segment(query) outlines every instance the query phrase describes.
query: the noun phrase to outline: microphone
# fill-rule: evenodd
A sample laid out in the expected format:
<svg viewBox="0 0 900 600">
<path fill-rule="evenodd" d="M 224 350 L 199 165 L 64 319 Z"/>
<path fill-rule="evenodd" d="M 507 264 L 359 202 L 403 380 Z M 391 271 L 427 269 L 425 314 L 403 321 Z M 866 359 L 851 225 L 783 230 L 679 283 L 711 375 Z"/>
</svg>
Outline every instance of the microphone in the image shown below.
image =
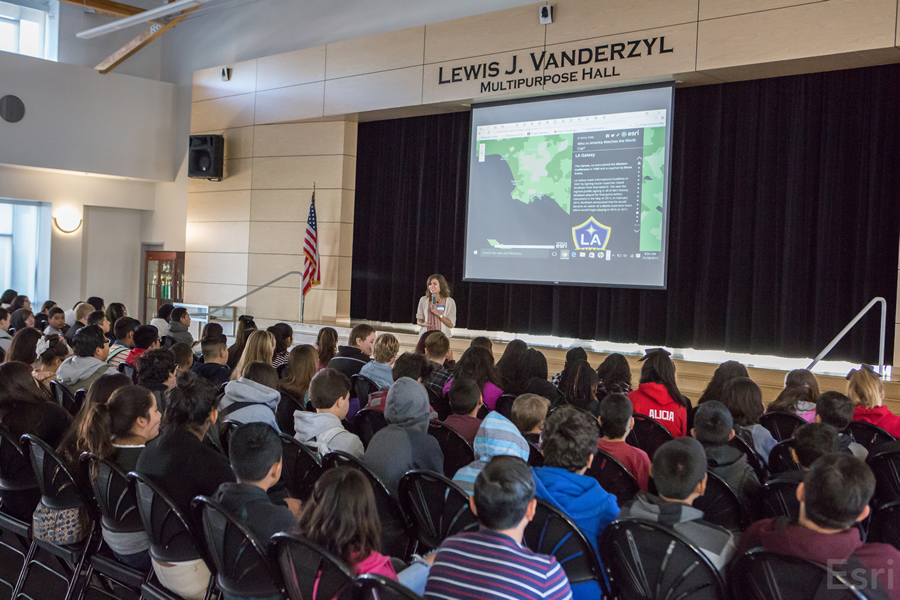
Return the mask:
<svg viewBox="0 0 900 600">
<path fill-rule="evenodd" d="M 435 295 L 433 292 L 431 295 L 431 304 L 434 305 L 435 303 Z"/>
</svg>

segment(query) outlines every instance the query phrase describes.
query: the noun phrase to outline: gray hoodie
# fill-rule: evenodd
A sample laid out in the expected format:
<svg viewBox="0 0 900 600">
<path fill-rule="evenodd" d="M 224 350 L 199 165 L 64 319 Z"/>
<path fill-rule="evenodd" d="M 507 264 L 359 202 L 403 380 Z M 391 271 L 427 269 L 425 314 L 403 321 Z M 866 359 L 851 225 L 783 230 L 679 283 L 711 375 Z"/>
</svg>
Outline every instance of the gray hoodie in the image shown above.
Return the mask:
<svg viewBox="0 0 900 600">
<path fill-rule="evenodd" d="M 8 352 L 11 345 L 12 339 L 8 331 L 0 329 L 0 348 L 4 352 Z"/>
<path fill-rule="evenodd" d="M 169 325 L 167 336 L 172 339 L 174 343 L 185 343 L 192 347 L 194 341 L 192 336 L 188 329 L 188 327 L 179 321 L 172 321 Z"/>
<path fill-rule="evenodd" d="M 91 384 L 105 374 L 114 374 L 118 371 L 104 362 L 92 356 L 88 357 L 72 356 L 64 361 L 59 367 L 56 374 L 57 380 L 73 393 L 79 389 L 89 389 Z"/>
<path fill-rule="evenodd" d="M 335 415 L 328 413 L 314 413 L 296 410 L 294 414 L 295 437 L 299 442 L 310 445 L 313 441 L 318 442 L 320 455 L 335 450 L 344 451 L 360 459 L 364 452 L 364 448 L 358 436 L 345 430 L 340 420 Z M 322 439 L 318 439 L 319 435 L 328 432 Z M 339 429 L 341 431 L 330 431 Z"/>
<path fill-rule="evenodd" d="M 252 403 L 254 405 L 239 408 L 225 415 L 222 420 L 232 420 L 244 424 L 254 422 L 261 422 L 271 425 L 276 431 L 280 431 L 275 418 L 275 411 L 280 400 L 280 395 L 278 391 L 248 379 L 240 378 L 238 380 L 229 382 L 225 387 L 225 394 L 220 403 L 219 408 L 220 412 L 232 404 L 238 402 Z"/>
</svg>

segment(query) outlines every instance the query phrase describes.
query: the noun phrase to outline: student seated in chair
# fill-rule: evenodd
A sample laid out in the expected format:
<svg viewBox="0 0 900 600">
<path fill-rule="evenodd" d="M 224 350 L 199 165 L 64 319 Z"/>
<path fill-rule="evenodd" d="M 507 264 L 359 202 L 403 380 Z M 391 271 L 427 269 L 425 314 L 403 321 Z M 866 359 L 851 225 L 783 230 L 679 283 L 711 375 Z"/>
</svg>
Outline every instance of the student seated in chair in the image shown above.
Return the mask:
<svg viewBox="0 0 900 600">
<path fill-rule="evenodd" d="M 230 513 L 246 524 L 264 546 L 275 533 L 296 531 L 300 509 L 300 500 L 287 498 L 284 504 L 275 504 L 269 498 L 267 491 L 280 480 L 282 469 L 282 445 L 277 432 L 266 423 L 250 423 L 241 426 L 232 434 L 229 443 L 229 460 L 237 481 L 221 483 L 214 498 Z"/>
<path fill-rule="evenodd" d="M 800 467 L 799 471 L 791 470 L 771 476 L 770 481 L 776 480 L 789 481 L 799 484 L 803 481 L 806 473 L 817 459 L 826 454 L 839 451 L 838 434 L 831 426 L 821 423 L 809 423 L 800 427 L 795 431 L 793 439 L 794 443 L 791 449 L 791 454 L 794 460 Z"/>
<path fill-rule="evenodd" d="M 276 431 L 280 431 L 276 423 L 275 415 L 281 396 L 277 389 L 278 381 L 277 372 L 271 365 L 261 361 L 252 361 L 244 367 L 243 376 L 236 380 L 229 381 L 224 388 L 225 394 L 221 401 L 219 408 L 219 424 L 229 419 L 243 424 L 255 422 L 263 422 L 273 427 Z"/>
<path fill-rule="evenodd" d="M 326 368 L 321 370 L 311 379 L 309 392 L 311 405 L 315 408 L 315 413 L 298 410 L 294 412 L 295 440 L 314 447 L 321 456 L 332 450 L 340 450 L 359 458 L 364 454 L 364 448 L 359 436 L 345 430 L 342 421 L 349 411 L 350 380 L 336 369 Z"/>
<path fill-rule="evenodd" d="M 460 600 L 563 600 L 572 598 L 572 593 L 564 570 L 554 557 L 536 554 L 521 545 L 525 528 L 534 517 L 536 509 L 535 484 L 531 471 L 523 459 L 510 456 L 496 456 L 478 475 L 470 501 L 470 508 L 477 516 L 480 528 L 477 532 L 462 533 L 446 539 L 435 554 L 424 594 L 427 599 L 453 598 Z"/>
<path fill-rule="evenodd" d="M 845 452 L 834 452 L 823 456 L 816 460 L 797 489 L 796 496 L 800 504 L 800 516 L 796 523 L 785 517 L 761 520 L 755 523 L 742 534 L 738 549 L 741 553 L 757 547 L 826 565 L 862 588 L 867 597 L 876 590 L 892 598 L 900 598 L 900 551 L 888 544 L 862 542 L 857 524 L 866 518 L 870 513 L 869 503 L 875 491 L 875 478 L 869 467 L 862 461 Z"/>
<path fill-rule="evenodd" d="M 392 367 L 397 357 L 400 347 L 399 342 L 396 337 L 388 333 L 384 333 L 376 339 L 374 346 L 374 360 L 363 365 L 359 372 L 359 374 L 371 380 L 380 388 L 390 387 L 393 382 L 392 371 Z"/>
<path fill-rule="evenodd" d="M 449 393 L 449 404 L 453 414 L 443 421 L 447 425 L 463 436 L 470 445 L 474 444 L 475 438 L 482 421 L 476 417 L 482 405 L 482 394 L 476 382 L 472 378 L 462 377 L 453 381 Z"/>
<path fill-rule="evenodd" d="M 615 520 L 619 512 L 616 497 L 602 488 L 597 480 L 584 474 L 595 458 L 598 436 L 596 424 L 590 415 L 574 407 L 561 407 L 548 417 L 545 425 L 543 446 L 544 466 L 533 469 L 537 497 L 554 505 L 571 518 L 587 538 L 596 552 L 600 536 L 608 524 Z M 600 598 L 601 593 L 599 582 L 591 581 L 571 586 L 574 599 Z"/>
<path fill-rule="evenodd" d="M 744 507 L 749 509 L 755 506 L 760 486 L 758 478 L 742 452 L 728 443 L 735 435 L 732 416 L 728 408 L 718 401 L 708 401 L 698 407 L 694 417 L 694 425 L 690 434 L 703 445 L 708 461 L 708 470 L 714 473 L 727 483 L 736 494 Z"/>
<path fill-rule="evenodd" d="M 75 336 L 73 343 L 73 350 L 75 355 L 67 359 L 62 363 L 57 371 L 57 380 L 73 394 L 79 389 L 89 389 L 94 382 L 106 373 L 113 374 L 117 371 L 105 362 L 109 352 L 108 342 L 99 326 L 83 326 Z"/>
<path fill-rule="evenodd" d="M 194 342 L 192 335 L 189 330 L 191 323 L 191 318 L 186 308 L 182 307 L 177 307 L 172 310 L 171 315 L 171 319 L 169 324 L 168 337 L 175 343 L 185 343 L 191 348 Z"/>
<path fill-rule="evenodd" d="M 160 348 L 160 336 L 157 328 L 151 325 L 141 325 L 135 329 L 133 337 L 133 347 L 124 361 L 135 366 L 138 359 L 141 355 L 149 350 L 155 350 Z"/>
<path fill-rule="evenodd" d="M 526 441 L 537 446 L 541 445 L 541 436 L 549 409 L 550 402 L 547 398 L 531 393 L 518 396 L 514 401 L 511 408 L 510 419 L 524 437 Z"/>
<path fill-rule="evenodd" d="M 814 422 L 830 425 L 838 432 L 838 450 L 848 452 L 862 460 L 866 460 L 868 452 L 864 446 L 853 441 L 850 435 L 844 432 L 848 427 L 853 418 L 854 412 L 853 404 L 850 398 L 844 394 L 834 391 L 829 391 L 822 394 L 816 403 L 815 418 Z"/>
<path fill-rule="evenodd" d="M 203 358 L 203 362 L 195 362 L 191 369 L 194 374 L 207 380 L 217 388 L 229 381 L 232 371 L 227 365 L 228 353 L 226 341 L 216 336 L 208 336 L 201 340 L 200 345 Z"/>
<path fill-rule="evenodd" d="M 650 472 L 659 496 L 642 493 L 633 501 L 622 508 L 619 519 L 642 519 L 657 522 L 681 534 L 700 549 L 719 571 L 723 571 L 734 553 L 735 543 L 732 533 L 723 528 L 705 521 L 703 512 L 692 506 L 693 501 L 705 493 L 707 476 L 707 460 L 703 447 L 696 439 L 685 437 L 669 441 L 659 447 L 654 455 Z"/>
<path fill-rule="evenodd" d="M 134 333 L 140 325 L 139 320 L 127 317 L 118 318 L 113 327 L 113 331 L 116 339 L 110 346 L 110 352 L 106 362 L 112 367 L 118 367 L 118 365 L 126 360 L 130 352 L 134 346 Z"/>
<path fill-rule="evenodd" d="M 601 413 L 599 419 L 604 435 L 598 441 L 598 448 L 610 454 L 622 463 L 635 478 L 642 492 L 646 492 L 648 487 L 650 460 L 645 451 L 627 444 L 625 440 L 630 432 L 634 425 L 633 408 L 631 401 L 623 394 L 616 393 L 605 396 L 600 405 Z"/>
<path fill-rule="evenodd" d="M 65 311 L 57 307 L 49 308 L 48 315 L 48 323 L 44 331 L 45 336 L 53 334 L 60 335 L 64 335 L 68 328 L 65 322 Z"/>
</svg>

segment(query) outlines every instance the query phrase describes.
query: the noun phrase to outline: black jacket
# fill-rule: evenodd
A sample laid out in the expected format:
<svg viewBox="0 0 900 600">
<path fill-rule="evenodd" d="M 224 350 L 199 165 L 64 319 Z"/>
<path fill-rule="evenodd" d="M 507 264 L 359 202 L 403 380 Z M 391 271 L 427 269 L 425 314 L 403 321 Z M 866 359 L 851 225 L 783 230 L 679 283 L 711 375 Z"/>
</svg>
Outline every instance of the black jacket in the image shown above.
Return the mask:
<svg viewBox="0 0 900 600">
<path fill-rule="evenodd" d="M 708 470 L 714 473 L 727 483 L 735 492 L 743 505 L 750 510 L 756 505 L 756 501 L 760 487 L 760 483 L 755 473 L 740 450 L 728 444 L 713 444 L 703 443 L 708 462 Z"/>
<path fill-rule="evenodd" d="M 349 378 L 354 375 L 358 374 L 364 365 L 371 361 L 371 357 L 362 352 L 359 348 L 352 346 L 339 346 L 338 353 L 328 364 L 328 368 L 335 369 L 342 373 Z"/>
<path fill-rule="evenodd" d="M 195 362 L 191 369 L 194 374 L 209 381 L 217 388 L 230 379 L 232 369 L 225 365 L 214 363 L 203 363 Z"/>
</svg>

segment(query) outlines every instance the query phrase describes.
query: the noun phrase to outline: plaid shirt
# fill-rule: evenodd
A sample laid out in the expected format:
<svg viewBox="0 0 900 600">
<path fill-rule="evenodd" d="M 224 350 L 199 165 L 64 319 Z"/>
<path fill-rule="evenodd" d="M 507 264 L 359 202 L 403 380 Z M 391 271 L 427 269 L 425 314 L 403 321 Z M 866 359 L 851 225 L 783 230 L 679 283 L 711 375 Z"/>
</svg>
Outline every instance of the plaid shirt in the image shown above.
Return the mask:
<svg viewBox="0 0 900 600">
<path fill-rule="evenodd" d="M 435 392 L 440 397 L 444 397 L 443 389 L 447 382 L 452 378 L 452 374 L 440 364 L 433 361 L 430 362 L 434 368 L 434 370 L 423 383 L 429 388 Z"/>
</svg>

